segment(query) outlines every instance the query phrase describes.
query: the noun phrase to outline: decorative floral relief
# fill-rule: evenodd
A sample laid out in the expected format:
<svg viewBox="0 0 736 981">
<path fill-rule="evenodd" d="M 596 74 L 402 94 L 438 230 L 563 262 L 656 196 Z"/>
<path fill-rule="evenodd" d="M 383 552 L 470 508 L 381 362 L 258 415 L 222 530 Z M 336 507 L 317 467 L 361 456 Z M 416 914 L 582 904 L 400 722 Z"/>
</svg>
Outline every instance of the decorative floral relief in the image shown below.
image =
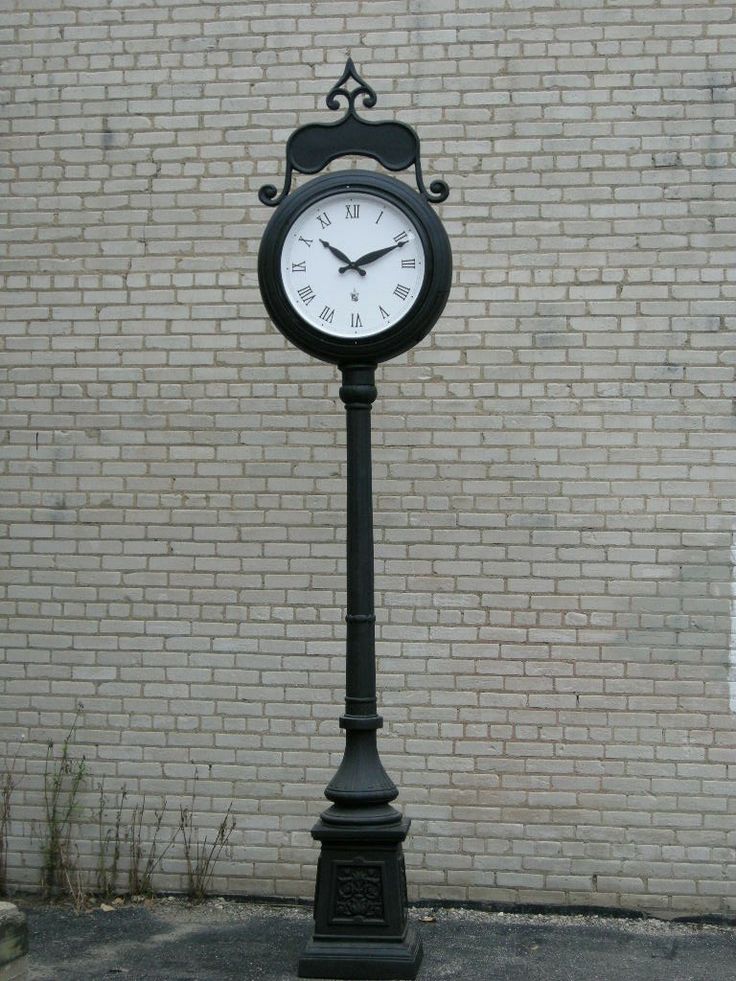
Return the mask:
<svg viewBox="0 0 736 981">
<path fill-rule="evenodd" d="M 335 916 L 340 917 L 361 917 L 371 919 L 382 919 L 384 915 L 383 904 L 381 866 L 346 865 L 339 868 L 337 872 L 337 885 L 335 901 Z"/>
</svg>

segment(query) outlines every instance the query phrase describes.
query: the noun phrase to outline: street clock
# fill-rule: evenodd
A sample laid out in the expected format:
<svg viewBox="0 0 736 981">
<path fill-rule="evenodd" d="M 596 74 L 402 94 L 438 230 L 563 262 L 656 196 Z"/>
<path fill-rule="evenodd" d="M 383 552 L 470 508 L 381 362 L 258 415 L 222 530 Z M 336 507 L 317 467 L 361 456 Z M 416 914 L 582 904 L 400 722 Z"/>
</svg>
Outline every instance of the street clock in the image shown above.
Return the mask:
<svg viewBox="0 0 736 981">
<path fill-rule="evenodd" d="M 401 122 L 367 122 L 354 110 L 357 96 L 370 109 L 377 97 L 348 59 L 344 73 L 327 96 L 327 107 L 338 110 L 340 97 L 349 102 L 344 116 L 333 124 L 311 123 L 297 129 L 287 140 L 285 181 L 282 190 L 267 184 L 258 191 L 261 202 L 276 209 L 262 236 L 258 260 L 258 279 L 264 303 L 274 325 L 297 347 L 320 360 L 339 365 L 342 375 L 341 397 L 347 412 L 347 573 L 346 700 L 340 725 L 346 732 L 344 758 L 324 793 L 331 803 L 311 832 L 321 844 L 315 900 L 315 931 L 298 963 L 300 977 L 383 979 L 416 977 L 422 957 L 422 942 L 407 917 L 406 877 L 402 849 L 411 822 L 390 804 L 399 793 L 379 759 L 376 735 L 382 724 L 376 702 L 374 582 L 370 413 L 376 396 L 375 367 L 419 344 L 437 322 L 449 295 L 452 267 L 448 235 L 431 205 L 445 200 L 449 192 L 443 180 L 423 184 L 417 133 Z M 291 193 L 292 171 L 318 175 L 331 161 L 344 156 L 368 156 L 394 172 L 414 167 L 417 190 L 393 176 L 348 168 L 316 178 Z"/>
</svg>

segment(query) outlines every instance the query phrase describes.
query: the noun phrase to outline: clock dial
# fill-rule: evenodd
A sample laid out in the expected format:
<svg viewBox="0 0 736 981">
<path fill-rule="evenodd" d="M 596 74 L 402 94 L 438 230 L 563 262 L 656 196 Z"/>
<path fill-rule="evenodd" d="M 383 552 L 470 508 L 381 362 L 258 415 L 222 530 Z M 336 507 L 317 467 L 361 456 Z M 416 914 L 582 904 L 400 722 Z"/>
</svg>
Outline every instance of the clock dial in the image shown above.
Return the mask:
<svg viewBox="0 0 736 981">
<path fill-rule="evenodd" d="M 378 363 L 393 358 L 414 346 L 430 332 L 445 306 L 450 288 L 452 264 L 449 240 L 442 223 L 423 198 L 403 182 L 381 174 L 352 169 L 314 178 L 279 203 L 264 232 L 258 255 L 258 279 L 263 300 L 274 325 L 297 347 L 325 361 L 339 365 Z"/>
<path fill-rule="evenodd" d="M 287 299 L 302 319 L 318 330 L 333 337 L 357 339 L 379 334 L 393 326 L 411 310 L 420 295 L 425 275 L 425 256 L 422 240 L 413 221 L 402 208 L 380 196 L 363 191 L 350 191 L 325 196 L 307 207 L 296 216 L 287 233 L 281 254 L 280 273 Z"/>
</svg>

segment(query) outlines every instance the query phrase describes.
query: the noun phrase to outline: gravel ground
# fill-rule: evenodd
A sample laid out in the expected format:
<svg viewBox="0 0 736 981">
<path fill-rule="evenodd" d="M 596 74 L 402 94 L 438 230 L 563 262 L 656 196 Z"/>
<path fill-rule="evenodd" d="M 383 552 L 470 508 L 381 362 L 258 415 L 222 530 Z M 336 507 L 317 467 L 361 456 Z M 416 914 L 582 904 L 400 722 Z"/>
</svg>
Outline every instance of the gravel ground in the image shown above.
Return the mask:
<svg viewBox="0 0 736 981">
<path fill-rule="evenodd" d="M 216 898 L 195 907 L 178 898 L 163 898 L 144 904 L 92 910 L 78 914 L 68 907 L 28 902 L 18 903 L 28 916 L 31 949 L 29 981 L 231 981 L 293 981 L 298 957 L 312 929 L 311 913 L 307 908 L 246 903 Z M 736 930 L 730 927 L 586 916 L 558 916 L 491 913 L 458 909 L 412 909 L 411 914 L 424 942 L 424 959 L 418 981 L 654 981 L 736 981 Z"/>
</svg>

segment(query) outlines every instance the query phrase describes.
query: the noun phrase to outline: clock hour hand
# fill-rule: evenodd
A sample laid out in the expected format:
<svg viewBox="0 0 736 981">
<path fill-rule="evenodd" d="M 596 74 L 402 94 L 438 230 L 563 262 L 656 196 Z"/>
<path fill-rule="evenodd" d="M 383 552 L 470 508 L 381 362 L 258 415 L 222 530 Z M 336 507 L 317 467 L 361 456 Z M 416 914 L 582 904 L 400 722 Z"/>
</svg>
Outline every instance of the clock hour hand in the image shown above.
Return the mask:
<svg viewBox="0 0 736 981">
<path fill-rule="evenodd" d="M 361 267 L 377 260 L 397 248 L 403 247 L 407 241 L 401 241 L 391 246 L 370 252 L 364 255 L 358 259 L 347 268 L 351 268 Z M 340 272 L 345 271 L 341 267 Z"/>
<path fill-rule="evenodd" d="M 348 264 L 344 267 L 340 268 L 341 273 L 347 269 L 354 268 L 362 275 L 365 276 L 365 271 L 357 268 L 357 266 L 350 260 L 346 254 L 329 244 L 327 241 L 320 239 L 321 244 L 339 259 Z"/>
</svg>

